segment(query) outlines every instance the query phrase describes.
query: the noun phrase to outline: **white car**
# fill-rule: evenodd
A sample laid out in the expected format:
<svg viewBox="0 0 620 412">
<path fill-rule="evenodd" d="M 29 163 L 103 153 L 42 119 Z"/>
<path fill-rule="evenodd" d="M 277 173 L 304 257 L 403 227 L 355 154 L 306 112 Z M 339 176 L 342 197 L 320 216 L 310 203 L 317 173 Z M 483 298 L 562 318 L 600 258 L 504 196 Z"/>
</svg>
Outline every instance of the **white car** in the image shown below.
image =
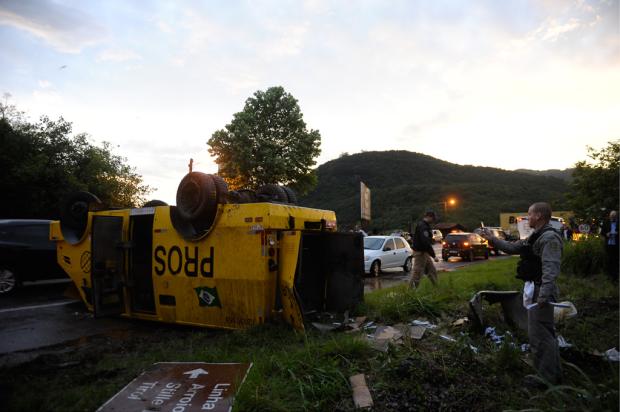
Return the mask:
<svg viewBox="0 0 620 412">
<path fill-rule="evenodd" d="M 410 272 L 412 267 L 412 257 L 413 251 L 405 239 L 399 236 L 369 236 L 364 238 L 364 260 L 365 272 L 377 277 L 382 269 L 402 267 L 405 272 Z"/>
<path fill-rule="evenodd" d="M 433 242 L 442 242 L 443 240 L 443 236 L 441 232 L 442 231 L 436 230 L 438 229 L 433 229 L 432 232 L 432 236 Z"/>
</svg>

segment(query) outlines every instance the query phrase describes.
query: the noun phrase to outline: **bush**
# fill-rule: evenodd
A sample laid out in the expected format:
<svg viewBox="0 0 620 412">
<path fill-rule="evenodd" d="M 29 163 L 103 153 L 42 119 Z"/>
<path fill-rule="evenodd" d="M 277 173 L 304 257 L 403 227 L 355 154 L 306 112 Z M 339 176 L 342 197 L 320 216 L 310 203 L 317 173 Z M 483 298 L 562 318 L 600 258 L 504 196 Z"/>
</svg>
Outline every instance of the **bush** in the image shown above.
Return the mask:
<svg viewBox="0 0 620 412">
<path fill-rule="evenodd" d="M 601 273 L 605 270 L 606 256 L 603 241 L 599 238 L 591 238 L 583 240 L 565 243 L 564 247 L 562 263 L 562 273 L 569 275 L 573 275 L 583 277 L 587 277 Z"/>
</svg>

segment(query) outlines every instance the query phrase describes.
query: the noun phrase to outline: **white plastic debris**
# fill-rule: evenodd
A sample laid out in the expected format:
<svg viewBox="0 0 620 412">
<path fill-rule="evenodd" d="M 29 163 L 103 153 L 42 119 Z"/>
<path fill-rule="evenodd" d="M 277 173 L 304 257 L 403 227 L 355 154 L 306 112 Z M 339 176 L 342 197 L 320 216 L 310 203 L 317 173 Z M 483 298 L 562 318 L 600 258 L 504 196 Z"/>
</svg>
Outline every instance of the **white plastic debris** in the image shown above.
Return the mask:
<svg viewBox="0 0 620 412">
<path fill-rule="evenodd" d="M 462 326 L 466 323 L 469 322 L 469 319 L 466 317 L 458 319 L 452 323 L 452 326 Z"/>
<path fill-rule="evenodd" d="M 568 301 L 563 301 L 565 302 L 560 302 L 556 304 L 552 303 L 554 307 L 554 319 L 555 323 L 561 322 L 567 319 L 575 317 L 578 313 L 576 308 L 572 302 Z"/>
<path fill-rule="evenodd" d="M 445 340 L 447 340 L 451 342 L 456 342 L 456 339 L 453 338 L 447 335 L 439 335 L 439 337 Z"/>
<path fill-rule="evenodd" d="M 561 348 L 569 348 L 573 346 L 572 344 L 568 343 L 562 335 L 557 335 L 556 340 L 557 338 L 558 344 L 558 346 Z"/>
<path fill-rule="evenodd" d="M 615 347 L 608 350 L 604 353 L 603 358 L 608 361 L 619 362 L 620 360 L 620 353 Z"/>
<path fill-rule="evenodd" d="M 498 335 L 494 327 L 487 327 L 485 330 L 485 336 L 488 336 L 495 344 L 500 345 L 505 337 L 502 335 Z"/>
<path fill-rule="evenodd" d="M 428 329 L 433 329 L 437 328 L 437 325 L 431 324 L 429 321 L 413 320 L 411 321 L 411 325 L 418 326 L 422 326 Z"/>
</svg>

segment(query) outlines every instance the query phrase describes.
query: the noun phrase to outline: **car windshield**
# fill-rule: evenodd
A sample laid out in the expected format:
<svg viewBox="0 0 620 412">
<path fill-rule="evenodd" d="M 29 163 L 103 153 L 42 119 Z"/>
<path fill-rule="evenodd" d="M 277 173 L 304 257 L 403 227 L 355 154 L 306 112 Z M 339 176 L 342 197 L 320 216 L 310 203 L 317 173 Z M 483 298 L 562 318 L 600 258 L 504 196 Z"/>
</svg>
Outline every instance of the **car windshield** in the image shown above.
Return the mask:
<svg viewBox="0 0 620 412">
<path fill-rule="evenodd" d="M 380 249 L 384 242 L 384 238 L 373 238 L 368 237 L 364 238 L 364 249 L 376 250 Z"/>
<path fill-rule="evenodd" d="M 467 234 L 451 234 L 447 236 L 446 240 L 447 242 L 454 241 L 463 240 L 467 240 L 467 239 L 469 235 Z"/>
</svg>

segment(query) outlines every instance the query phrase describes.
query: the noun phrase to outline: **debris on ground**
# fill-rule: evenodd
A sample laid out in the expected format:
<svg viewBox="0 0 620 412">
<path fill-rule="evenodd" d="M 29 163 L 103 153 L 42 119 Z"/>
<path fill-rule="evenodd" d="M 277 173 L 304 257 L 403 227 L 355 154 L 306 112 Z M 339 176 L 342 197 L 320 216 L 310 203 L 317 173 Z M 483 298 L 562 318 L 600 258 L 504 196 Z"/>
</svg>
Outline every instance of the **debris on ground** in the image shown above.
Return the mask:
<svg viewBox="0 0 620 412">
<path fill-rule="evenodd" d="M 361 409 L 371 408 L 373 405 L 372 397 L 366 383 L 364 374 L 359 374 L 350 377 L 349 380 L 352 388 L 353 394 L 353 400 L 356 408 L 363 408 Z"/>
<path fill-rule="evenodd" d="M 427 328 L 423 326 L 419 325 L 415 325 L 410 327 L 410 335 L 412 339 L 421 340 Z"/>
<path fill-rule="evenodd" d="M 326 323 L 312 322 L 311 324 L 318 330 L 322 332 L 334 331 L 342 326 L 342 324 L 335 322 L 337 323 Z"/>
<path fill-rule="evenodd" d="M 439 337 L 445 340 L 452 342 L 456 342 L 456 339 L 453 338 L 447 335 L 440 334 Z"/>
<path fill-rule="evenodd" d="M 502 344 L 504 340 L 506 335 L 511 336 L 513 335 L 508 331 L 507 331 L 505 335 L 501 335 L 496 332 L 496 328 L 494 327 L 487 327 L 485 330 L 484 335 L 486 336 L 497 345 L 501 345 Z"/>
<path fill-rule="evenodd" d="M 556 340 L 557 338 L 558 346 L 561 348 L 571 348 L 573 345 L 567 342 L 565 338 L 561 335 L 557 335 Z"/>
<path fill-rule="evenodd" d="M 564 301 L 556 304 L 551 303 L 554 307 L 554 322 L 557 323 L 563 322 L 564 320 L 572 318 L 576 316 L 578 312 L 575 306 L 572 302 L 568 301 Z"/>
<path fill-rule="evenodd" d="M 468 316 L 463 318 L 457 319 L 456 321 L 452 322 L 452 326 L 462 326 L 469 322 Z"/>
<path fill-rule="evenodd" d="M 413 320 L 409 323 L 412 325 L 417 326 L 421 326 L 426 328 L 427 329 L 434 329 L 438 327 L 437 325 L 432 324 L 428 321 L 417 320 Z"/>
<path fill-rule="evenodd" d="M 615 347 L 608 350 L 603 354 L 603 358 L 608 361 L 619 362 L 620 360 L 620 353 Z"/>
<path fill-rule="evenodd" d="M 524 330 L 527 330 L 527 313 L 522 302 L 522 294 L 518 291 L 485 291 L 476 292 L 469 302 L 470 312 L 472 322 L 480 331 L 484 331 L 486 326 L 484 322 L 482 301 L 485 300 L 490 304 L 500 303 L 506 320 L 510 324 L 515 325 Z"/>
<path fill-rule="evenodd" d="M 374 334 L 370 334 L 366 335 L 366 339 L 373 348 L 380 351 L 384 352 L 388 352 L 389 343 L 398 344 L 402 344 L 402 340 L 403 334 L 400 330 L 392 326 L 385 326 L 381 325 L 376 327 Z"/>
</svg>

